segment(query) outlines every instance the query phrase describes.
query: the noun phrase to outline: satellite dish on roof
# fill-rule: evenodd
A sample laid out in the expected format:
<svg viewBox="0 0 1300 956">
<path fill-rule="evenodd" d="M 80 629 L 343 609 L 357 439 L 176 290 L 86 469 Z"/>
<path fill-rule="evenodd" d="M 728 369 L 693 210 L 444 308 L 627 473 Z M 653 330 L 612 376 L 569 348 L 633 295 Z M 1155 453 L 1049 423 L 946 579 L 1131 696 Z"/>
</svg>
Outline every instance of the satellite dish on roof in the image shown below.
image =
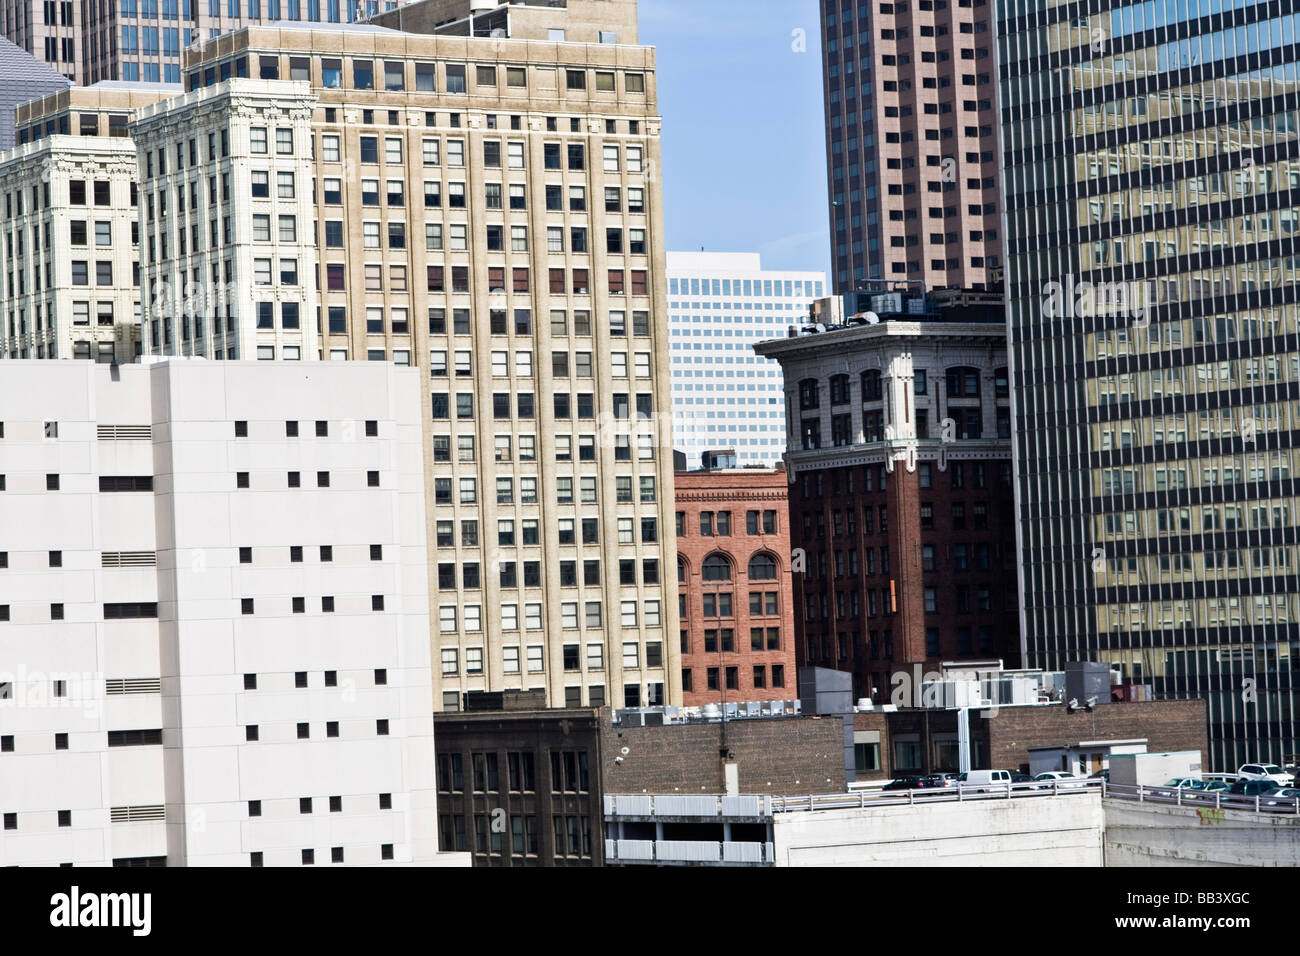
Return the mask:
<svg viewBox="0 0 1300 956">
<path fill-rule="evenodd" d="M 867 324 L 872 325 L 879 324 L 880 318 L 878 314 L 873 311 L 869 311 L 862 314 Z"/>
</svg>

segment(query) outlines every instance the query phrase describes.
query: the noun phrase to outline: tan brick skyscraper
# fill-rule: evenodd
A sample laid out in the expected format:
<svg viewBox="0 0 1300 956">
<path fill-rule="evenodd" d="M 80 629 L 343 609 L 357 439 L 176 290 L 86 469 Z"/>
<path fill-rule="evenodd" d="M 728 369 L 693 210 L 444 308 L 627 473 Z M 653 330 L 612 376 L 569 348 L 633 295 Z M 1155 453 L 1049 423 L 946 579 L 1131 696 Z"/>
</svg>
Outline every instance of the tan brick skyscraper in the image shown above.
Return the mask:
<svg viewBox="0 0 1300 956">
<path fill-rule="evenodd" d="M 997 186 L 995 95 L 990 4 L 985 0 L 907 0 L 895 3 L 863 3 L 858 0 L 821 0 L 833 284 L 835 292 L 854 291 L 864 279 L 923 280 L 927 288 L 988 288 L 1001 264 Z"/>
<path fill-rule="evenodd" d="M 509 5 L 471 16 L 470 4 L 433 0 L 403 9 L 402 32 L 385 27 L 251 27 L 209 42 L 185 58 L 185 95 L 140 112 L 131 127 L 140 157 L 142 283 L 148 288 L 221 278 L 234 292 L 204 315 L 149 314 L 143 329 L 145 353 L 302 362 L 306 376 L 317 359 L 387 361 L 420 366 L 427 384 L 423 408 L 435 705 L 454 710 L 468 690 L 543 689 L 553 707 L 680 703 L 676 593 L 671 586 L 673 495 L 666 295 L 654 49 L 637 44 L 633 0 L 569 0 L 566 7 Z"/>
</svg>

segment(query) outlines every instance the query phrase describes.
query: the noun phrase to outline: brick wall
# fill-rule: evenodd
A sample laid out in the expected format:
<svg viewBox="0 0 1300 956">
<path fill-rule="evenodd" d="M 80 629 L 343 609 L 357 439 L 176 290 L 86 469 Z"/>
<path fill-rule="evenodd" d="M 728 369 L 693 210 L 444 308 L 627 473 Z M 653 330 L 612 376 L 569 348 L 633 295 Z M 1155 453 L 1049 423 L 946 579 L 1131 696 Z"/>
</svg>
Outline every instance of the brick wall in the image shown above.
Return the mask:
<svg viewBox="0 0 1300 956">
<path fill-rule="evenodd" d="M 732 721 L 725 724 L 726 746 L 736 757 L 740 793 L 769 793 L 781 795 L 843 792 L 845 785 L 842 718 L 834 717 L 790 717 Z M 721 753 L 723 725 L 718 723 L 616 728 L 609 723 L 609 712 L 605 710 L 602 730 L 603 792 L 612 793 L 726 792 Z M 629 750 L 621 765 L 614 762 L 624 746 Z"/>
<path fill-rule="evenodd" d="M 1091 713 L 1084 711 L 1068 712 L 1064 706 L 1000 709 L 996 716 L 985 721 L 972 719 L 972 733 L 977 721 L 987 725 L 991 767 L 1016 770 L 1029 762 L 1028 749 L 1094 740 L 1147 738 L 1147 752 L 1194 750 L 1208 757 L 1206 702 L 1198 700 L 1140 702 L 1098 705 Z"/>
<path fill-rule="evenodd" d="M 1092 713 L 1083 710 L 1069 713 L 1062 705 L 1000 708 L 992 718 L 982 718 L 979 711 L 971 711 L 970 732 L 978 751 L 989 753 L 987 768 L 1018 770 L 1029 765 L 1029 748 L 1059 746 L 1078 742 L 1146 738 L 1148 752 L 1195 750 L 1207 755 L 1206 703 L 1202 700 L 1162 701 L 1098 705 Z M 858 775 L 860 779 L 891 778 L 897 774 L 951 771 L 957 768 L 934 766 L 934 736 L 955 734 L 957 730 L 957 711 L 909 709 L 895 712 L 855 713 L 853 729 L 881 731 L 881 772 Z M 902 737 L 920 739 L 923 767 L 894 767 L 894 742 Z"/>
</svg>

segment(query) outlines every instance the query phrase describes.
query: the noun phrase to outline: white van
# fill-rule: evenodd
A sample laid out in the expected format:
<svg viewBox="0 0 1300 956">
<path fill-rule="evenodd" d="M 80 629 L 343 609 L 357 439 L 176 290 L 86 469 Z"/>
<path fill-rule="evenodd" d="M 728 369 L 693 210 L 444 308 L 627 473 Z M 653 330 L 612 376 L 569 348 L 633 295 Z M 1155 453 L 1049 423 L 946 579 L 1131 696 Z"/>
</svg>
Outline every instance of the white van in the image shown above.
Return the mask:
<svg viewBox="0 0 1300 956">
<path fill-rule="evenodd" d="M 1012 781 L 1010 772 L 1005 770 L 972 770 L 960 775 L 958 779 L 958 786 L 965 788 L 983 788 L 978 792 L 986 792 L 989 788 L 1002 790 L 1008 788 Z"/>
</svg>

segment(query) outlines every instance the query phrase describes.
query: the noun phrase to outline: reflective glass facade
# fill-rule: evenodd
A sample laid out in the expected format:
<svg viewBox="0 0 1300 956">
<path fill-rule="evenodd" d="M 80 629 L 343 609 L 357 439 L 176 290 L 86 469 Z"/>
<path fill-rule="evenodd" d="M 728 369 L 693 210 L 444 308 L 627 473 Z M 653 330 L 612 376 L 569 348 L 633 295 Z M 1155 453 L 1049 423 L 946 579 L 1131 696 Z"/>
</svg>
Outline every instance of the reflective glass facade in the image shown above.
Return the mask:
<svg viewBox="0 0 1300 956">
<path fill-rule="evenodd" d="M 1026 666 L 1058 667 L 1082 657 L 1110 661 L 1128 681 L 1152 684 L 1156 696 L 1208 698 L 1211 770 L 1233 769 L 1249 759 L 1288 760 L 1299 750 L 1291 664 L 1300 650 L 1296 547 L 1300 515 L 1294 456 L 1300 429 L 1300 349 L 1296 243 L 1300 209 L 1300 102 L 1296 95 L 1296 20 L 1288 4 L 1174 0 L 1135 4 L 1009 0 L 998 11 L 1008 288 Z"/>
</svg>

